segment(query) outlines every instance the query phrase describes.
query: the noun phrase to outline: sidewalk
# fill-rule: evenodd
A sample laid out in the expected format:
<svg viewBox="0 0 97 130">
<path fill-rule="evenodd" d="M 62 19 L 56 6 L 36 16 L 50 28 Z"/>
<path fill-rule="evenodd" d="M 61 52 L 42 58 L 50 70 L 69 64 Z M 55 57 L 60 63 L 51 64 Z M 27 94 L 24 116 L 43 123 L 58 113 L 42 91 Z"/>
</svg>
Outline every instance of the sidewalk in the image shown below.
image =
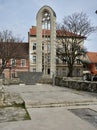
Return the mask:
<svg viewBox="0 0 97 130">
<path fill-rule="evenodd" d="M 12 85 L 14 86 L 9 86 L 7 87 L 7 91 L 20 93 L 21 97 L 22 97 L 26 104 L 26 107 L 31 117 L 31 120 L 24 121 L 12 122 L 0 123 L 0 130 L 97 130 L 97 128 L 95 127 L 90 123 L 83 119 L 82 119 L 71 112 L 70 113 L 69 109 L 86 108 L 89 108 L 93 110 L 97 111 L 97 97 L 95 96 L 90 95 L 90 94 L 73 90 L 66 88 L 54 86 L 46 85 L 32 85 L 34 86 L 27 85 L 29 86 L 23 85 L 19 85 L 21 86 L 15 85 L 16 86 Z"/>
</svg>

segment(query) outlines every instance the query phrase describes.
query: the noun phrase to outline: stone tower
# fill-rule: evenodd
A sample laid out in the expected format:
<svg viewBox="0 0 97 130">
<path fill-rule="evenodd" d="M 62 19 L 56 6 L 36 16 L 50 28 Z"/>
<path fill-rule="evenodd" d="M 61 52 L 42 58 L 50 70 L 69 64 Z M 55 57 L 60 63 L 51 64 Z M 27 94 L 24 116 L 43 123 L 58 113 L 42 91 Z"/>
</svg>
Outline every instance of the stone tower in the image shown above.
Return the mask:
<svg viewBox="0 0 97 130">
<path fill-rule="evenodd" d="M 56 15 L 52 8 L 48 6 L 43 6 L 38 12 L 36 17 L 37 25 L 37 44 L 36 51 L 37 53 L 36 58 L 37 56 L 36 61 L 36 72 L 43 72 L 45 76 L 46 75 L 50 75 L 51 79 L 54 73 L 55 75 L 56 71 Z M 45 46 L 48 48 L 44 50 L 43 50 L 43 46 Z"/>
</svg>

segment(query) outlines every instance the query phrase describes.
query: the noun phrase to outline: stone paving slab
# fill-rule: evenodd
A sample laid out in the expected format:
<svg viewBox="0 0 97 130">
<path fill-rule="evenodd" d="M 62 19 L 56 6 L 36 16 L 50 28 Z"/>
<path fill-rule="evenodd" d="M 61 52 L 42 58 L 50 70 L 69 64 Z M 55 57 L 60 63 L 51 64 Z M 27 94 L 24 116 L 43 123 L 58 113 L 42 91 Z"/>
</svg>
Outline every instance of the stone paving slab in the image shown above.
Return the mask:
<svg viewBox="0 0 97 130">
<path fill-rule="evenodd" d="M 1 123 L 0 126 L 0 130 L 97 130 L 97 128 L 93 127 L 92 125 L 76 116 L 63 107 L 60 107 L 56 108 L 35 108 L 29 109 L 30 117 L 31 115 L 31 120 L 29 121 L 23 121 L 13 122 Z"/>
<path fill-rule="evenodd" d="M 57 87 L 53 87 L 49 85 L 39 85 L 33 86 L 35 85 L 31 86 L 30 85 L 26 86 L 14 86 L 16 87 L 11 86 L 7 89 L 10 91 L 14 91 L 12 92 L 16 91 L 20 93 L 26 104 L 27 109 L 28 108 L 37 107 L 48 107 L 52 106 L 50 107 L 56 106 L 54 107 L 59 106 L 81 105 L 87 104 L 85 105 L 92 104 L 97 104 L 97 97 L 94 97 L 85 93 L 79 92 L 81 91 L 72 90 L 67 88 Z"/>
<path fill-rule="evenodd" d="M 83 120 L 68 110 L 68 109 L 83 108 L 90 108 L 95 110 L 96 112 L 97 110 L 97 104 L 96 106 L 97 101 L 97 97 L 95 96 L 90 95 L 87 93 L 85 93 L 73 90 L 66 88 L 59 87 L 55 86 L 53 87 L 49 85 L 32 85 L 34 86 L 27 85 L 29 86 L 23 85 L 19 86 L 17 85 L 15 85 L 10 86 L 6 86 L 6 91 L 11 92 L 16 92 L 20 93 L 20 94 L 26 103 L 26 106 L 31 118 L 31 120 L 27 121 L 9 122 L 4 123 L 0 123 L 0 130 L 97 130 L 93 125 L 84 120 Z M 67 106 L 67 105 L 59 107 L 58 106 L 52 107 L 45 107 L 45 106 L 41 108 L 33 108 L 33 103 L 35 106 L 35 103 L 43 104 L 46 104 L 55 103 L 59 104 L 63 102 L 69 102 L 73 103 L 74 102 L 78 102 L 82 103 L 85 102 L 85 104 L 75 105 L 77 104 L 72 105 L 72 104 Z"/>
</svg>

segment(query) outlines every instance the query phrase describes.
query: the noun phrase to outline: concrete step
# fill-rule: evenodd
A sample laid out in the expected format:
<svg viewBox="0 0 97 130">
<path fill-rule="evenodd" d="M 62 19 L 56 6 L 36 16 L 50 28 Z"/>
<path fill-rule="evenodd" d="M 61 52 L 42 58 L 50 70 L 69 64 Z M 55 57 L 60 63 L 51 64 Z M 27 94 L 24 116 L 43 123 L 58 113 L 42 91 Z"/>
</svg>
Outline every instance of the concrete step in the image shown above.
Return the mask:
<svg viewBox="0 0 97 130">
<path fill-rule="evenodd" d="M 26 108 L 40 108 L 53 107 L 61 107 L 74 106 L 84 106 L 93 105 L 97 105 L 97 102 L 95 101 L 90 101 L 92 102 L 87 101 L 85 102 L 58 102 L 54 103 L 56 102 L 44 103 L 37 103 L 27 102 L 26 104 Z"/>
</svg>

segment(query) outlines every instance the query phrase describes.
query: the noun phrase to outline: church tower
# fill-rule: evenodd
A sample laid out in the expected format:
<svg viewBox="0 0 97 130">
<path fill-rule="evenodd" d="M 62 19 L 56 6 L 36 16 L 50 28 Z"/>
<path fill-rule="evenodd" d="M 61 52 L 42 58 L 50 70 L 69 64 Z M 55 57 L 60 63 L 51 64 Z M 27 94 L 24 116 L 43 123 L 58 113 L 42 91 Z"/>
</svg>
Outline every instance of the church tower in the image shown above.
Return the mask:
<svg viewBox="0 0 97 130">
<path fill-rule="evenodd" d="M 48 6 L 43 6 L 38 12 L 36 18 L 37 24 L 36 35 L 37 33 L 36 39 L 37 43 L 36 48 L 36 72 L 43 72 L 45 76 L 46 75 L 50 75 L 51 79 L 54 73 L 55 75 L 56 69 L 56 15 L 52 8 Z"/>
</svg>

